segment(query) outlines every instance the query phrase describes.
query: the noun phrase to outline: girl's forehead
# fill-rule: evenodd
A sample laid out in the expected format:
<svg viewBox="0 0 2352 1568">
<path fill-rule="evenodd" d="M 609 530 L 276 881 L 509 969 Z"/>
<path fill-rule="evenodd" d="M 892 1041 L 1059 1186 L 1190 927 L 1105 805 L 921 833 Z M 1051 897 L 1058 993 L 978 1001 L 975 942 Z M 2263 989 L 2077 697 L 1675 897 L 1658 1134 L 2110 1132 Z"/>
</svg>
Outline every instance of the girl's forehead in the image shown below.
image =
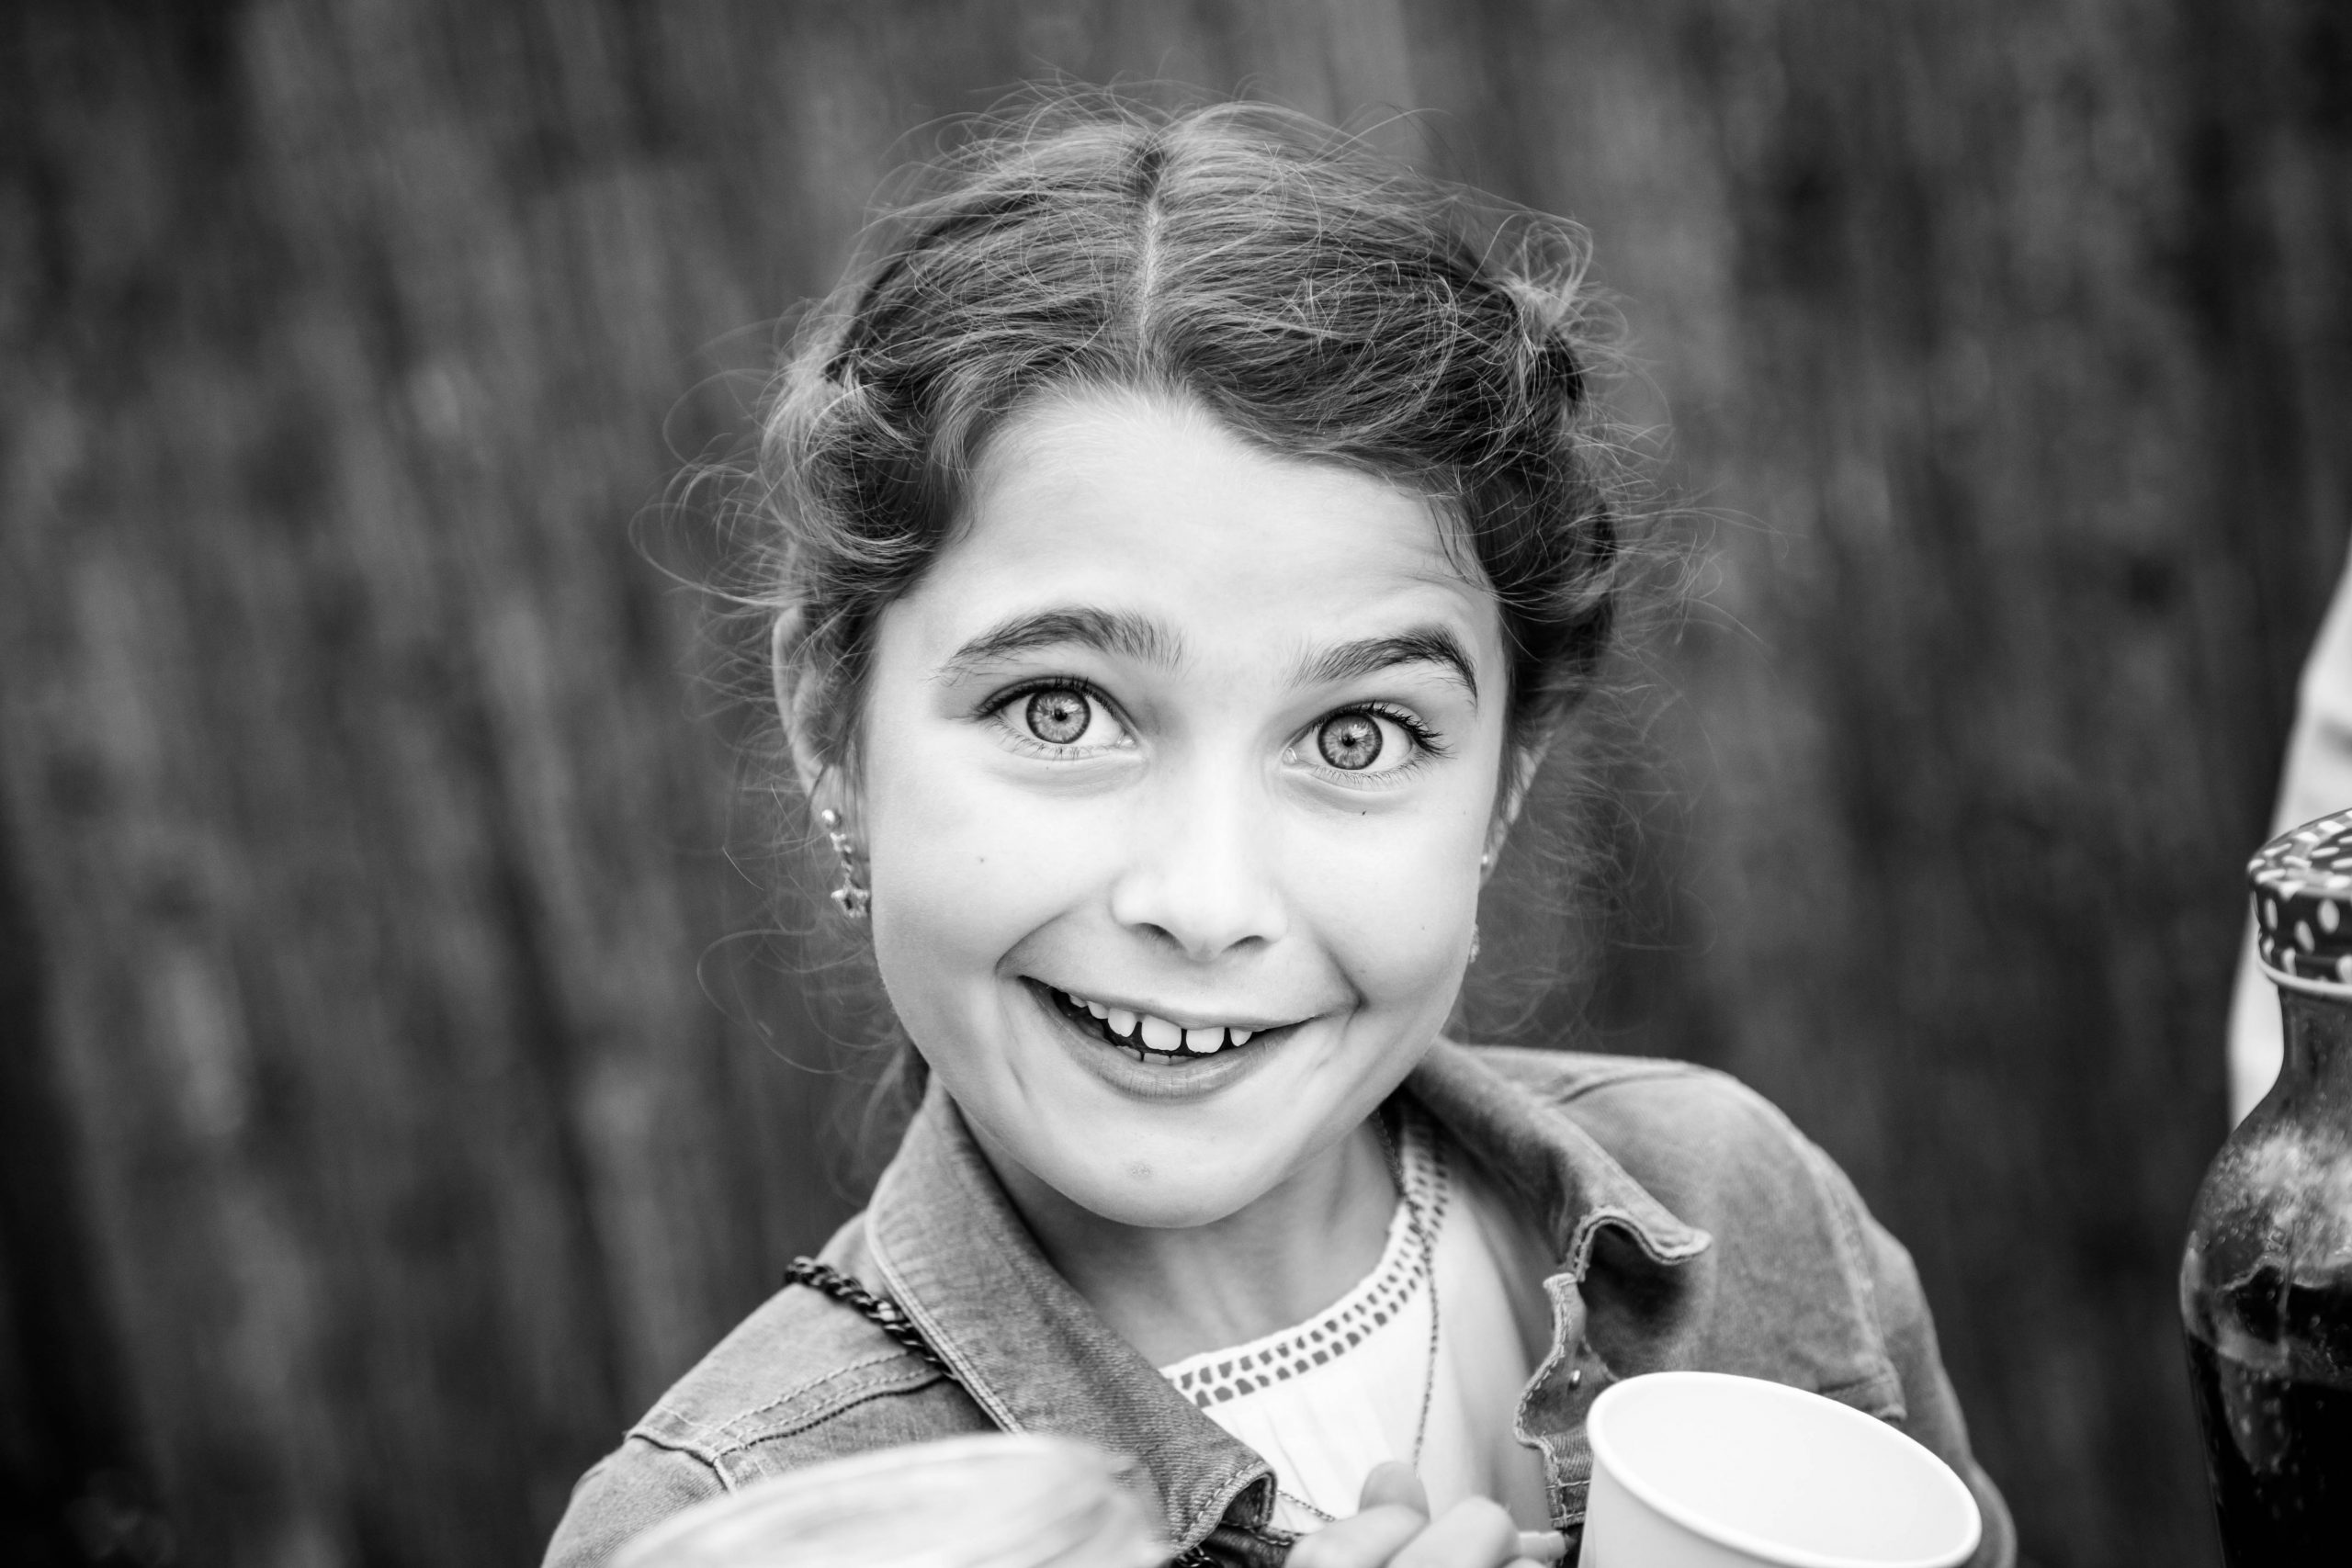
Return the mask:
<svg viewBox="0 0 2352 1568">
<path fill-rule="evenodd" d="M 1430 501 L 1373 474 L 1335 463 L 1285 457 L 1239 438 L 1200 407 L 1170 397 L 1091 390 L 1060 395 L 1024 412 L 997 434 L 975 474 L 964 525 L 927 574 L 920 596 L 938 602 L 1048 592 L 1195 604 L 1222 613 L 1282 615 L 1291 621 L 1449 613 L 1472 635 L 1497 622 L 1492 593 L 1461 550 L 1449 548 L 1448 523 Z"/>
</svg>

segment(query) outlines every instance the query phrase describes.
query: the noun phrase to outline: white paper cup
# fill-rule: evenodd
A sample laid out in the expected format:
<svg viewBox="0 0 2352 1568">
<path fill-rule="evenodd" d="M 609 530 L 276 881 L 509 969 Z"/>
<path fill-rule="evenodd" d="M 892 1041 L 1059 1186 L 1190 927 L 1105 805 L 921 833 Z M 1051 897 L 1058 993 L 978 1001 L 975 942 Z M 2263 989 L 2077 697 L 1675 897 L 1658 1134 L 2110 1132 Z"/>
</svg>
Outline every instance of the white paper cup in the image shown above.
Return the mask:
<svg viewBox="0 0 2352 1568">
<path fill-rule="evenodd" d="M 1580 1568 L 1954 1568 L 1973 1553 L 1982 1534 L 1980 1510 L 1961 1477 L 1929 1450 L 1887 1424 L 1820 1395 L 1765 1381 L 1703 1371 L 1673 1371 L 1634 1377 L 1602 1391 L 1589 1413 L 1587 1429 L 1594 1460 Z"/>
</svg>

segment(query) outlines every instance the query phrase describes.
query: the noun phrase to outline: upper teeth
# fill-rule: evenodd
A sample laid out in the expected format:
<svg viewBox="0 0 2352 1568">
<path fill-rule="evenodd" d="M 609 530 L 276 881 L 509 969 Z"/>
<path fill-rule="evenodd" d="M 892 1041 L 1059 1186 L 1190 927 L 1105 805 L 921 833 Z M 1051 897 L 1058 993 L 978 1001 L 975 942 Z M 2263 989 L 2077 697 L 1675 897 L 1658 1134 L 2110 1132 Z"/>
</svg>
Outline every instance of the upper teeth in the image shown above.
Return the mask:
<svg viewBox="0 0 2352 1568">
<path fill-rule="evenodd" d="M 1187 1028 L 1160 1018 L 1100 1003 L 1066 991 L 1062 994 L 1073 1008 L 1080 1009 L 1104 1021 L 1116 1037 L 1136 1042 L 1143 1050 L 1170 1055 L 1181 1050 L 1197 1055 L 1210 1054 L 1229 1045 L 1245 1045 L 1256 1031 L 1220 1025 Z"/>
</svg>

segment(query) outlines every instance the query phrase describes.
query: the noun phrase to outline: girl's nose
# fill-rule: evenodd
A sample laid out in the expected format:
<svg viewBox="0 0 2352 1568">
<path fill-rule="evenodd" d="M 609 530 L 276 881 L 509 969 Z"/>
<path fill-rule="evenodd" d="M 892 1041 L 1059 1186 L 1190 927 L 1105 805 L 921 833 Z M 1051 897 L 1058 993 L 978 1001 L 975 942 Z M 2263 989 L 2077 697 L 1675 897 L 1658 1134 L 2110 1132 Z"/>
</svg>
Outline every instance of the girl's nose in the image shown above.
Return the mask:
<svg viewBox="0 0 2352 1568">
<path fill-rule="evenodd" d="M 1158 936 L 1194 962 L 1210 962 L 1239 949 L 1271 943 L 1285 932 L 1288 918 L 1272 862 L 1270 806 L 1261 786 L 1230 779 L 1207 779 L 1190 770 L 1157 788 L 1136 826 L 1131 853 L 1111 889 L 1111 914 L 1124 926 Z"/>
</svg>

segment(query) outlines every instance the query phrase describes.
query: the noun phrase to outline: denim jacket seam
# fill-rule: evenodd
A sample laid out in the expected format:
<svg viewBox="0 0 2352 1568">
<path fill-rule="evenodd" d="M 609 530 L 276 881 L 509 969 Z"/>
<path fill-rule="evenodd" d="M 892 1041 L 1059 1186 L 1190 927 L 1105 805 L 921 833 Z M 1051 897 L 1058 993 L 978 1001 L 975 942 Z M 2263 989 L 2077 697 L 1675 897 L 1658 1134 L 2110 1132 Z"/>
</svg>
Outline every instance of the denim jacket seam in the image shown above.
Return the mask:
<svg viewBox="0 0 2352 1568">
<path fill-rule="evenodd" d="M 1201 1538 L 1204 1541 L 1221 1525 L 1271 1548 L 1286 1551 L 1295 1546 L 1301 1538 L 1297 1533 L 1273 1527 L 1230 1523 L 1220 1517 Z"/>
<path fill-rule="evenodd" d="M 721 1454 L 695 1438 L 669 1433 L 654 1428 L 650 1424 L 654 1416 L 662 1413 L 659 1406 L 625 1433 L 625 1440 L 634 1439 L 695 1462 L 709 1471 L 724 1490 L 735 1490 L 718 1461 Z M 583 1475 L 582 1483 L 589 1478 Z"/>
<path fill-rule="evenodd" d="M 798 1435 L 831 1421 L 854 1408 L 876 1400 L 908 1395 L 944 1381 L 951 1381 L 938 1370 L 907 1357 L 920 1371 L 915 1375 L 900 1380 L 877 1379 L 806 1412 L 754 1430 L 730 1433 L 730 1446 L 720 1452 L 721 1459 L 748 1451 L 763 1444 Z"/>
<path fill-rule="evenodd" d="M 1300 1538 L 1290 1532 L 1234 1522 L 1228 1518 L 1221 1517 L 1210 1525 L 1193 1545 L 1204 1552 L 1221 1529 L 1239 1538 L 1246 1547 L 1252 1546 L 1285 1555 Z M 1209 1554 L 1213 1562 L 1217 1560 L 1214 1552 Z"/>
<path fill-rule="evenodd" d="M 1230 1481 L 1246 1474 L 1253 1467 L 1245 1465 L 1206 1490 L 1210 1500 L 1193 1509 L 1176 1533 L 1180 1541 L 1196 1543 L 1204 1541 L 1219 1528 L 1227 1528 L 1250 1535 L 1272 1547 L 1288 1547 L 1296 1538 L 1280 1530 L 1270 1534 L 1266 1529 L 1235 1521 L 1230 1517 L 1230 1510 L 1248 1489 L 1248 1484 L 1228 1489 Z M 1271 1477 L 1271 1470 L 1263 1470 L 1263 1474 Z"/>
<path fill-rule="evenodd" d="M 673 1406 L 658 1404 L 630 1433 L 675 1450 L 694 1452 L 716 1468 L 722 1458 L 772 1438 L 807 1429 L 854 1405 L 884 1394 L 913 1391 L 942 1375 L 908 1353 L 895 1351 L 867 1357 L 802 1382 L 762 1404 L 718 1421 L 696 1420 Z M 922 1375 L 910 1381 L 880 1375 L 876 1370 L 896 1366 L 922 1369 Z M 853 1379 L 858 1381 L 825 1398 L 809 1399 L 815 1391 Z M 778 1421 L 769 1418 L 797 1404 L 804 1407 Z"/>
<path fill-rule="evenodd" d="M 954 1381 L 1000 1430 L 1018 1433 L 1028 1429 L 1004 1395 L 981 1376 L 953 1334 L 946 1332 L 920 1292 L 910 1290 L 879 1229 L 869 1224 L 866 1234 L 867 1250 L 899 1307 L 912 1322 L 946 1367 L 943 1374 Z M 951 1171 L 952 1178 L 977 1201 L 980 1196 L 972 1192 L 966 1173 L 959 1168 Z"/>
<path fill-rule="evenodd" d="M 1570 1431 L 1557 1434 L 1562 1442 L 1528 1422 L 1528 1404 L 1577 1351 L 1562 1330 L 1563 1303 L 1557 1287 L 1564 1281 L 1566 1292 L 1575 1293 L 1580 1289 L 1580 1276 L 1563 1271 L 1547 1276 L 1543 1284 L 1554 1327 L 1553 1340 L 1542 1359 L 1523 1385 L 1513 1409 L 1511 1433 L 1515 1440 L 1534 1445 L 1544 1463 L 1547 1509 L 1557 1525 L 1582 1516 L 1566 1514 L 1566 1495 L 1578 1479 L 1569 1474 L 1574 1458 Z M 1609 1375 L 1604 1362 L 1600 1366 L 1603 1379 Z"/>
<path fill-rule="evenodd" d="M 1592 1251 L 1599 1231 L 1606 1224 L 1631 1235 L 1642 1251 L 1657 1263 L 1669 1266 L 1685 1262 L 1705 1251 L 1713 1241 L 1705 1231 L 1690 1226 L 1691 1239 L 1679 1245 L 1662 1242 L 1633 1213 L 1615 1203 L 1595 1203 L 1583 1213 L 1571 1235 L 1564 1260 L 1569 1277 L 1580 1282 L 1589 1271 Z"/>
<path fill-rule="evenodd" d="M 779 1436 L 808 1429 L 847 1408 L 882 1393 L 908 1391 L 936 1380 L 943 1374 L 910 1353 L 894 1351 L 867 1357 L 801 1384 L 759 1406 L 737 1414 L 715 1430 L 714 1436 L 729 1443 L 722 1452 L 731 1452 Z M 910 1382 L 903 1373 L 894 1378 L 885 1369 L 911 1369 L 918 1374 Z M 809 1396 L 828 1385 L 837 1385 L 829 1395 L 813 1399 Z"/>
</svg>

